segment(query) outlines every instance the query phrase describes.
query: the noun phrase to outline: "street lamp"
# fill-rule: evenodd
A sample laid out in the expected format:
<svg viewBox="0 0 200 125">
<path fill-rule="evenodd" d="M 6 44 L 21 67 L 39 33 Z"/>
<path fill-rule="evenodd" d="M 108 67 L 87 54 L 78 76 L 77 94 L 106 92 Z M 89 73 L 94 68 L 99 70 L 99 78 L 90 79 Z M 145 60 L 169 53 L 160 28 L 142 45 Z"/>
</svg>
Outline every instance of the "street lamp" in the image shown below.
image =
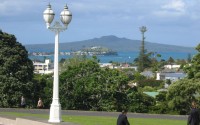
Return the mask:
<svg viewBox="0 0 200 125">
<path fill-rule="evenodd" d="M 67 27 L 70 22 L 72 18 L 72 14 L 68 9 L 67 5 L 65 5 L 64 10 L 61 12 L 60 17 L 62 24 L 63 22 L 63 27 L 57 20 L 53 26 L 51 26 L 51 24 L 53 20 L 55 15 L 52 9 L 50 3 L 47 8 L 43 13 L 43 16 L 46 23 L 47 28 L 55 33 L 55 43 L 54 60 L 54 73 L 53 90 L 53 94 L 52 103 L 50 109 L 50 113 L 49 120 L 47 121 L 54 123 L 59 123 L 62 121 L 61 116 L 61 105 L 59 99 L 59 80 L 58 69 L 59 63 L 58 65 L 59 47 L 59 33 L 67 29 Z"/>
</svg>

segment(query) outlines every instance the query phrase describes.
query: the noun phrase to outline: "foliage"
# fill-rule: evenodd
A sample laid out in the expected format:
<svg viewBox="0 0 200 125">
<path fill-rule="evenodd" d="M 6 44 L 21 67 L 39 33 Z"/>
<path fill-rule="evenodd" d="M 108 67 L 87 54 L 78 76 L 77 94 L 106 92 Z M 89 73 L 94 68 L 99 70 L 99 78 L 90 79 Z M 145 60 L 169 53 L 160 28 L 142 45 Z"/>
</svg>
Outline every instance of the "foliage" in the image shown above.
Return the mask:
<svg viewBox="0 0 200 125">
<path fill-rule="evenodd" d="M 171 85 L 171 83 L 172 83 L 170 79 L 166 79 L 166 84 Z"/>
<path fill-rule="evenodd" d="M 161 55 L 155 52 L 148 52 L 148 54 L 146 49 L 144 52 L 144 54 L 140 54 L 139 57 L 135 58 L 134 62 L 138 67 L 138 71 L 141 72 L 145 70 L 146 69 L 150 69 L 154 72 L 159 70 L 167 63 L 163 60 L 158 61 L 158 60 L 161 56 Z M 142 60 L 144 61 L 141 61 Z"/>
<path fill-rule="evenodd" d="M 142 88 L 142 91 L 145 92 L 150 92 L 157 91 L 152 87 L 148 86 L 144 86 L 146 87 Z"/>
<path fill-rule="evenodd" d="M 162 66 L 161 60 L 159 63 L 158 58 L 161 58 L 161 54 L 160 54 L 156 52 L 149 52 L 150 60 L 151 60 L 150 63 L 150 67 L 149 68 L 154 72 L 158 71 L 163 65 Z"/>
<path fill-rule="evenodd" d="M 146 77 L 142 75 L 138 72 L 135 72 L 134 75 L 134 81 L 138 82 L 139 81 L 146 79 Z"/>
<path fill-rule="evenodd" d="M 189 53 L 187 58 L 187 62 L 190 63 L 192 59 L 191 54 L 192 53 Z"/>
<path fill-rule="evenodd" d="M 169 90 L 167 94 L 167 99 L 169 102 L 168 104 L 170 108 L 174 111 L 179 111 L 180 114 L 185 114 L 190 111 L 188 110 L 191 108 L 189 108 L 191 104 L 190 104 L 192 100 L 197 100 L 199 98 L 200 88 L 200 79 L 182 79 L 170 85 Z"/>
<path fill-rule="evenodd" d="M 189 112 L 192 99 L 193 100 L 198 100 L 199 102 L 200 85 L 200 81 L 199 83 L 200 77 L 200 43 L 196 48 L 196 49 L 198 52 L 192 59 L 190 64 L 186 64 L 185 66 L 182 66 L 185 72 L 187 73 L 187 78 L 183 79 L 180 80 L 170 85 L 169 90 L 167 94 L 168 105 L 171 110 L 174 111 L 179 112 L 179 114 L 186 114 Z M 188 56 L 188 62 L 190 62 L 190 56 Z"/>
<path fill-rule="evenodd" d="M 51 103 L 53 92 L 52 93 L 53 89 L 52 91 L 53 87 L 53 81 L 52 74 L 48 75 L 42 74 L 43 75 L 39 74 L 34 74 L 34 76 L 33 80 L 34 84 L 32 92 L 34 93 L 33 96 L 33 104 L 36 104 L 32 107 L 36 107 L 37 106 L 37 102 L 39 98 L 41 98 L 44 104 L 44 108 L 49 108 Z"/>
<path fill-rule="evenodd" d="M 60 80 L 61 94 L 62 92 L 61 99 L 62 107 L 65 109 L 87 110 L 121 110 L 121 107 L 127 103 L 124 102 L 127 102 L 125 91 L 127 87 L 128 79 L 124 74 L 117 70 L 105 69 L 101 69 L 98 64 L 96 58 L 91 58 L 93 59 L 79 59 L 82 61 L 78 61 L 77 60 L 76 65 L 68 65 L 68 67 L 65 67 L 66 71 L 62 72 L 60 76 Z M 65 64 L 69 63 L 71 62 L 65 62 L 67 63 Z M 69 60 L 70 61 L 74 59 Z"/>
<path fill-rule="evenodd" d="M 165 86 L 164 85 L 164 84 L 162 80 L 148 79 L 142 79 L 144 80 L 140 80 L 138 83 L 138 86 L 141 87 L 149 86 L 153 87 L 157 87 L 157 88 Z"/>
<path fill-rule="evenodd" d="M 32 90 L 33 83 L 31 81 L 33 77 L 33 66 L 32 62 L 28 57 L 28 53 L 25 48 L 25 47 L 20 44 L 16 39 L 15 36 L 4 32 L 0 31 L 0 101 L 0 106 L 3 107 L 11 107 L 18 106 L 20 102 L 20 98 L 23 94 L 27 99 L 31 98 Z"/>
<path fill-rule="evenodd" d="M 196 49 L 198 52 L 192 59 L 191 64 L 186 65 L 184 69 L 187 73 L 187 75 L 189 79 L 196 78 L 200 78 L 200 43 L 196 48 Z"/>
<path fill-rule="evenodd" d="M 167 101 L 166 96 L 167 92 L 166 91 L 163 91 L 159 92 L 159 93 L 156 97 L 156 101 L 162 102 Z"/>
<path fill-rule="evenodd" d="M 128 71 L 105 68 L 100 68 L 98 62 L 97 58 L 89 58 L 78 56 L 64 61 L 62 61 L 62 68 L 64 69 L 60 74 L 60 101 L 63 109 L 83 110 L 106 111 L 120 111 L 125 108 L 135 112 L 149 112 L 149 111 L 155 103 L 155 99 L 144 94 L 138 91 L 136 87 L 131 89 L 127 84 L 129 79 L 127 75 Z M 38 96 L 42 98 L 45 104 L 45 107 L 48 108 L 51 101 L 52 91 L 52 75 L 35 75 L 34 78 L 34 90 L 33 90 L 35 94 L 34 99 L 36 103 Z M 137 80 L 141 80 L 145 78 L 144 76 L 140 75 L 140 73 L 135 73 L 133 77 Z"/>
<path fill-rule="evenodd" d="M 128 102 L 130 102 L 129 105 L 129 111 L 134 112 L 145 113 L 149 112 L 149 110 L 153 107 L 151 106 L 155 105 L 155 99 L 145 94 L 144 94 L 140 91 L 128 91 L 131 93 L 128 93 L 128 97 L 130 101 Z"/>
<path fill-rule="evenodd" d="M 187 64 L 186 60 L 184 59 L 177 59 L 176 62 L 176 64 L 180 65 L 184 65 Z"/>
<path fill-rule="evenodd" d="M 176 61 L 171 57 L 169 57 L 168 62 L 167 60 L 168 64 L 172 64 Z"/>
<path fill-rule="evenodd" d="M 159 92 L 160 93 L 156 96 L 155 100 L 156 98 L 156 104 L 153 108 L 153 112 L 152 110 L 153 113 L 161 114 L 165 114 L 170 112 L 170 108 L 169 110 L 168 103 L 166 97 L 167 92 L 166 91 L 163 91 Z"/>
<path fill-rule="evenodd" d="M 150 59 L 151 53 L 146 53 L 146 49 L 142 55 L 141 53 L 137 59 L 136 57 L 134 61 L 135 63 L 138 67 L 138 71 L 141 72 L 145 70 L 143 69 L 150 68 L 151 64 L 151 57 Z"/>
<path fill-rule="evenodd" d="M 145 71 L 143 70 L 147 67 L 145 66 L 148 62 L 149 60 L 148 56 L 149 57 L 146 53 L 147 52 L 145 48 L 145 39 L 144 34 L 147 30 L 145 26 L 141 26 L 143 27 L 140 27 L 140 30 L 142 34 L 142 39 L 141 43 L 140 52 L 138 57 L 135 61 L 137 62 L 138 68 L 139 73 L 140 72 Z"/>
<path fill-rule="evenodd" d="M 123 69 L 121 71 L 126 74 L 129 79 L 130 80 L 134 80 L 134 73 L 136 72 L 135 69 L 127 68 Z"/>
</svg>

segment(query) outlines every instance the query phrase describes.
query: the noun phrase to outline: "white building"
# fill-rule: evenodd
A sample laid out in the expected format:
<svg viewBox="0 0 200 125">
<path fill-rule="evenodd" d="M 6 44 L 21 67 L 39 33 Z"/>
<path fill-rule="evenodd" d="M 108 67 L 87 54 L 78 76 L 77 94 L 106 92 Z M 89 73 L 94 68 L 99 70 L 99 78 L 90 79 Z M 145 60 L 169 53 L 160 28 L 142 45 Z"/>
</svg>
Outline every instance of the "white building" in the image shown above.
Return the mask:
<svg viewBox="0 0 200 125">
<path fill-rule="evenodd" d="M 164 65 L 164 68 L 167 69 L 179 69 L 180 67 L 180 65 Z"/>
<path fill-rule="evenodd" d="M 131 66 L 127 63 L 121 64 L 120 66 L 116 66 L 111 63 L 99 63 L 99 64 L 101 68 L 106 67 L 112 69 L 135 69 L 133 70 L 137 71 L 137 66 Z"/>
<path fill-rule="evenodd" d="M 100 67 L 102 68 L 106 67 L 111 69 L 115 68 L 114 67 L 112 63 L 99 63 Z"/>
<path fill-rule="evenodd" d="M 174 82 L 187 76 L 186 75 L 186 74 L 182 72 L 157 72 L 156 76 L 156 80 L 167 80 L 168 79 L 172 81 L 173 82 Z"/>
<path fill-rule="evenodd" d="M 50 59 L 45 59 L 45 61 L 43 62 L 37 61 L 33 61 L 34 69 L 34 73 L 39 74 L 48 74 L 53 73 L 53 64 L 52 64 Z"/>
</svg>

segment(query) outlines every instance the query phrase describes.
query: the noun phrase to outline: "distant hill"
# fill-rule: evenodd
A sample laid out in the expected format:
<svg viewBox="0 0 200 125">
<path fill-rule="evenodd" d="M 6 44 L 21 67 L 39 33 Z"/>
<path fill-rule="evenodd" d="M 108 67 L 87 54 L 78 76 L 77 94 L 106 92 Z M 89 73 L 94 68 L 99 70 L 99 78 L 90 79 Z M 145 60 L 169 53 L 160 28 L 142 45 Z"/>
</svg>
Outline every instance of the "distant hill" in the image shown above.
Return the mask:
<svg viewBox="0 0 200 125">
<path fill-rule="evenodd" d="M 114 51 L 138 51 L 140 50 L 141 42 L 140 40 L 132 40 L 125 38 L 121 38 L 111 35 L 109 36 L 103 36 L 99 38 L 95 38 L 87 40 L 80 41 L 74 42 L 60 43 L 60 50 L 63 51 L 70 50 L 74 51 L 79 50 L 85 47 L 100 46 L 109 48 L 113 50 Z M 171 45 L 154 43 L 149 42 L 145 42 L 145 49 L 150 52 L 185 52 L 192 53 L 196 51 L 195 48 L 191 47 L 187 47 Z M 25 45 L 26 49 L 29 51 L 53 51 L 54 49 L 54 43 L 50 43 L 52 44 L 35 44 Z"/>
</svg>

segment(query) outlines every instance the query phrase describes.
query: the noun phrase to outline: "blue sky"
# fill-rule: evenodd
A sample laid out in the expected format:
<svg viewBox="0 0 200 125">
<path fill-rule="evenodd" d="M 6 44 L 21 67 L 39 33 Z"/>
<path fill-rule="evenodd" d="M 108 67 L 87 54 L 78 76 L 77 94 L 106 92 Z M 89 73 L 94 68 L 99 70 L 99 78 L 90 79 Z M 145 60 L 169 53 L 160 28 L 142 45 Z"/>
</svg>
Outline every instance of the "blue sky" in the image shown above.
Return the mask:
<svg viewBox="0 0 200 125">
<path fill-rule="evenodd" d="M 145 34 L 147 41 L 157 43 L 176 45 L 195 47 L 199 44 L 200 40 L 200 0 L 1 0 L 0 5 L 0 28 L 4 31 L 15 35 L 20 43 L 25 44 L 35 44 L 54 43 L 54 33 L 46 29 L 45 23 L 43 19 L 43 12 L 46 8 L 48 3 L 50 2 L 55 15 L 54 21 L 59 19 L 60 12 L 63 10 L 65 4 L 67 3 L 69 9 L 72 13 L 72 20 L 68 27 L 68 29 L 60 34 L 60 42 L 71 42 L 95 38 L 108 35 L 114 35 L 118 37 L 123 37 L 136 40 L 141 40 L 141 34 L 138 27 L 146 26 L 148 30 Z"/>
</svg>

